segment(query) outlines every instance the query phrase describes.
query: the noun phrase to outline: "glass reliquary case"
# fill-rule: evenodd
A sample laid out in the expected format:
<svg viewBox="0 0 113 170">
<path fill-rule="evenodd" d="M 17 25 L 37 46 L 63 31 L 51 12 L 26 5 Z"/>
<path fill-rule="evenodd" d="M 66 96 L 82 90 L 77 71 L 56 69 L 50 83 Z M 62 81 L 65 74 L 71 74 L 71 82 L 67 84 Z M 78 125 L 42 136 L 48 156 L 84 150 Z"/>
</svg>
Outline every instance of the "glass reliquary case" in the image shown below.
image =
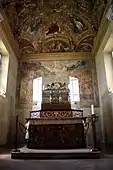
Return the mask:
<svg viewBox="0 0 113 170">
<path fill-rule="evenodd" d="M 66 84 L 64 83 L 60 84 L 62 83 L 54 82 L 56 83 L 52 83 L 51 85 L 46 86 L 46 89 L 45 87 L 42 93 L 42 102 L 45 103 L 57 104 L 58 103 L 66 103 L 68 102 L 68 98 L 69 94 L 67 87 L 66 89 Z"/>
</svg>

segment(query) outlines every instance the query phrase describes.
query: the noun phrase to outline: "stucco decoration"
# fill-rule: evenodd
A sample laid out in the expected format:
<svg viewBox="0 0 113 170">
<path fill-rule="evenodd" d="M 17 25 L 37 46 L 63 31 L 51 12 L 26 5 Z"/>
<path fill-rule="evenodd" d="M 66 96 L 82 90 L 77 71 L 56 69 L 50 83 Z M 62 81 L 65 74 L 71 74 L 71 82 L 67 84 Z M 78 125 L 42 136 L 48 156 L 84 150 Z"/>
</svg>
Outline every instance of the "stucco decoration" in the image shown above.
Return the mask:
<svg viewBox="0 0 113 170">
<path fill-rule="evenodd" d="M 98 89 L 96 75 L 95 69 L 93 65 L 91 60 L 72 60 L 68 61 L 53 61 L 49 62 L 45 61 L 41 62 L 24 62 L 20 64 L 20 68 L 21 74 L 20 72 L 21 77 L 20 84 L 20 99 L 19 97 L 20 103 L 32 103 L 32 92 L 33 84 L 32 86 L 33 79 L 34 79 L 41 76 L 43 77 L 45 83 L 44 86 L 47 84 L 52 85 L 50 84 L 58 82 L 62 85 L 70 83 L 69 82 L 69 76 L 75 77 L 78 78 L 79 81 L 81 106 L 90 106 L 93 102 L 93 104 L 98 105 Z M 92 75 L 95 80 L 94 81 L 93 83 Z"/>
<path fill-rule="evenodd" d="M 92 50 L 93 41 L 98 29 L 102 15 L 106 5 L 106 0 L 98 0 L 94 1 L 88 0 L 48 0 L 50 1 L 44 0 L 32 0 L 34 1 L 29 0 L 23 1 L 25 0 L 5 0 L 3 6 L 7 16 L 14 35 L 20 46 L 21 54 L 29 54 L 45 52 L 74 52 L 83 51 L 87 52 Z"/>
</svg>

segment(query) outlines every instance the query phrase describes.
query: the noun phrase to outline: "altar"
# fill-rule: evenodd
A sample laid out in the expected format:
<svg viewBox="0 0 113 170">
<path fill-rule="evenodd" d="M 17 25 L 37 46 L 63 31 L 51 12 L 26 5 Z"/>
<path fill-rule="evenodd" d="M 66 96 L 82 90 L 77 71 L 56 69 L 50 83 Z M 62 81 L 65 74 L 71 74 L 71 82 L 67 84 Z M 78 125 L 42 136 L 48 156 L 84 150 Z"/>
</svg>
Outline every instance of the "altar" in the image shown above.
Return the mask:
<svg viewBox="0 0 113 170">
<path fill-rule="evenodd" d="M 81 148 L 85 148 L 86 145 L 84 132 L 83 119 L 82 115 L 83 111 L 81 110 L 75 110 L 69 109 L 71 110 L 60 110 L 50 111 L 44 110 L 40 111 L 41 118 L 26 118 L 28 119 L 26 120 L 30 122 L 29 127 L 29 138 L 27 146 L 28 148 L 43 149 L 70 149 Z M 35 116 L 37 112 L 35 110 Z"/>
<path fill-rule="evenodd" d="M 19 158 L 30 158 L 28 159 L 34 158 L 38 159 L 47 158 L 51 159 L 56 158 L 54 159 L 65 158 L 99 158 L 100 156 L 100 152 L 95 151 L 96 145 L 96 136 L 95 130 L 94 121 L 96 117 L 84 117 L 83 110 L 79 108 L 73 109 L 72 110 L 71 103 L 68 99 L 69 95 L 68 94 L 68 90 L 64 89 L 57 90 L 51 89 L 47 90 L 47 88 L 43 93 L 43 99 L 41 105 L 41 109 L 36 110 L 31 110 L 30 113 L 26 119 L 27 123 L 27 128 L 23 126 L 26 130 L 26 134 L 28 134 L 28 137 L 26 141 L 27 147 L 24 147 L 19 150 L 17 148 L 17 136 L 19 135 L 16 135 L 15 150 L 17 152 L 12 152 L 12 158 L 16 159 Z M 93 143 L 93 149 L 87 149 L 86 137 L 88 130 L 90 120 L 92 125 Z M 16 124 L 16 132 L 18 132 L 18 117 L 17 115 Z M 92 109 L 94 110 L 93 106 Z"/>
<path fill-rule="evenodd" d="M 85 139 L 83 117 L 83 110 L 79 109 L 72 109 L 71 107 L 70 96 L 70 92 L 68 88 L 68 84 L 64 83 L 55 82 L 48 85 L 46 85 L 42 92 L 42 98 L 41 109 L 39 110 L 34 110 L 30 111 L 30 113 L 29 118 L 26 118 L 27 122 L 29 122 L 29 137 L 27 145 L 28 148 L 37 149 L 70 149 L 85 148 L 86 144 Z"/>
</svg>

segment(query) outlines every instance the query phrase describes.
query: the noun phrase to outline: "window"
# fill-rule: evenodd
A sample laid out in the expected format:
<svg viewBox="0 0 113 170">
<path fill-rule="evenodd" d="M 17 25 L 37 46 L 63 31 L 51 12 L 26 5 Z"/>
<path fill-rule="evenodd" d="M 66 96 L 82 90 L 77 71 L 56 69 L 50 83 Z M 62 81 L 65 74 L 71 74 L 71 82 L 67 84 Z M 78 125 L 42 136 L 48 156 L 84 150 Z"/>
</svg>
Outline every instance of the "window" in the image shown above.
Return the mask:
<svg viewBox="0 0 113 170">
<path fill-rule="evenodd" d="M 111 55 L 113 59 L 113 50 L 112 52 L 112 55 Z"/>
<path fill-rule="evenodd" d="M 104 62 L 105 70 L 106 82 L 107 84 L 106 83 L 109 92 L 113 91 L 113 52 L 109 53 L 108 52 L 104 52 Z"/>
<path fill-rule="evenodd" d="M 1 78 L 2 68 L 2 53 L 0 51 L 0 80 L 1 82 Z M 1 96 L 5 97 L 5 93 L 3 89 L 1 87 L 0 90 L 0 96 Z"/>
<path fill-rule="evenodd" d="M 1 69 L 2 59 L 2 53 L 0 53 L 0 67 Z"/>
<path fill-rule="evenodd" d="M 69 88 L 68 86 L 70 93 L 70 102 L 71 104 L 75 104 L 75 103 L 80 101 L 79 87 L 79 85 L 78 78 L 73 77 L 69 77 Z"/>
<path fill-rule="evenodd" d="M 42 97 L 42 77 L 40 77 L 33 80 L 33 105 L 37 107 L 34 108 L 38 109 L 41 109 Z"/>
<path fill-rule="evenodd" d="M 0 42 L 0 96 L 5 97 L 7 88 L 7 84 L 8 74 L 9 58 L 9 54 L 5 46 L 2 41 L 1 39 Z"/>
</svg>

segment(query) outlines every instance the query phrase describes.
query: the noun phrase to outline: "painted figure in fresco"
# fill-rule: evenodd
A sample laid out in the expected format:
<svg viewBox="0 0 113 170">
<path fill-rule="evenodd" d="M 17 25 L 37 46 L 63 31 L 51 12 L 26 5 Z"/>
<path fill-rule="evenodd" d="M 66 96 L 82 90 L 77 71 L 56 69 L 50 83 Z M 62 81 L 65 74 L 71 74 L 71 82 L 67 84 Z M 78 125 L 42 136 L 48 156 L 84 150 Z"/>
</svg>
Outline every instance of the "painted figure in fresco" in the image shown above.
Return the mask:
<svg viewBox="0 0 113 170">
<path fill-rule="evenodd" d="M 48 50 L 48 52 L 67 52 L 71 51 L 70 47 L 68 46 L 69 45 L 64 42 L 58 41 L 59 40 L 55 41 L 57 40 L 53 41 L 50 45 L 49 43 Z"/>
<path fill-rule="evenodd" d="M 57 50 L 55 50 L 57 46 L 58 45 L 54 42 L 53 41 L 50 47 L 50 52 L 55 52 Z"/>
<path fill-rule="evenodd" d="M 42 23 L 42 22 L 41 18 L 39 18 L 35 17 L 37 18 L 33 19 L 30 26 L 31 32 L 38 32 Z"/>
<path fill-rule="evenodd" d="M 83 25 L 81 21 L 80 23 L 80 21 L 75 19 L 74 16 L 70 15 L 69 14 L 70 21 L 73 26 L 73 30 L 75 33 L 78 32 L 82 32 L 84 29 L 84 25 Z"/>
<path fill-rule="evenodd" d="M 70 70 L 74 70 L 78 68 L 85 68 L 89 65 L 88 64 L 86 61 L 82 60 L 78 61 L 69 67 L 67 67 L 68 72 Z"/>
<path fill-rule="evenodd" d="M 60 31 L 59 27 L 56 22 L 53 21 L 51 24 L 51 25 L 48 31 L 47 31 L 46 35 L 57 33 Z"/>
<path fill-rule="evenodd" d="M 69 51 L 69 47 L 68 46 L 66 47 L 60 42 L 58 42 L 58 48 L 60 52 L 64 52 Z"/>
</svg>

